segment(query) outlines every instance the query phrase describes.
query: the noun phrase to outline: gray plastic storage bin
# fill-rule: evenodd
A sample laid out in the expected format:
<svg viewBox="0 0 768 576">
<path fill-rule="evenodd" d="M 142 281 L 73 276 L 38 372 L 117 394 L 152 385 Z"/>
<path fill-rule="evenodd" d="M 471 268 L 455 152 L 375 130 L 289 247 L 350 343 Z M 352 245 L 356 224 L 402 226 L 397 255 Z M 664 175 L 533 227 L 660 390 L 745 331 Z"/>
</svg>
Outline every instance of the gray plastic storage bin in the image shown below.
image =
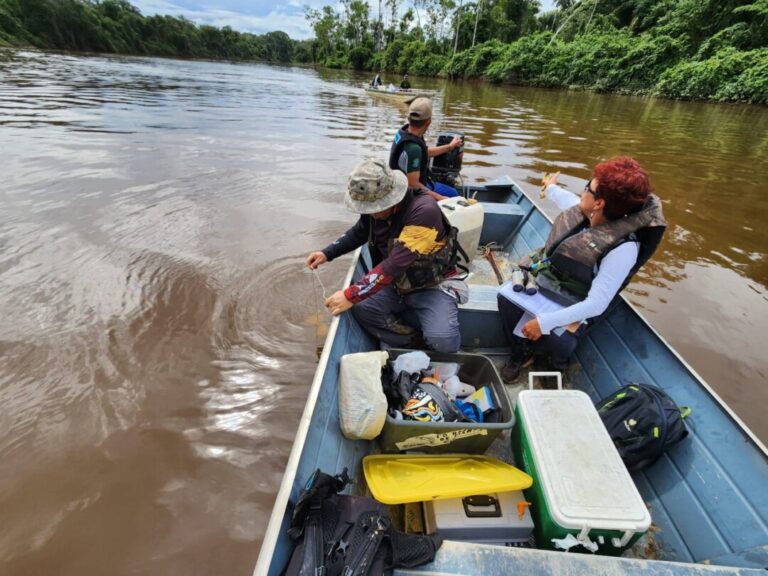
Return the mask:
<svg viewBox="0 0 768 576">
<path fill-rule="evenodd" d="M 396 420 L 388 414 L 379 440 L 383 452 L 393 453 L 409 451 L 429 453 L 484 453 L 501 431 L 512 428 L 514 421 L 513 411 L 501 379 L 493 363 L 485 356 L 478 354 L 459 353 L 449 354 L 425 351 L 433 362 L 455 362 L 461 365 L 459 376 L 461 381 L 479 388 L 490 384 L 495 404 L 501 409 L 496 421 L 480 423 L 454 422 L 421 422 L 410 420 Z M 392 360 L 399 356 L 412 350 L 392 349 L 388 351 Z"/>
<path fill-rule="evenodd" d="M 500 493 L 483 494 L 461 498 L 424 502 L 424 516 L 427 533 L 438 533 L 445 539 L 496 545 L 523 547 L 528 545 L 534 529 L 534 524 L 527 506 L 522 508 L 522 518 L 519 514 L 518 503 L 526 501 L 522 491 Z"/>
</svg>

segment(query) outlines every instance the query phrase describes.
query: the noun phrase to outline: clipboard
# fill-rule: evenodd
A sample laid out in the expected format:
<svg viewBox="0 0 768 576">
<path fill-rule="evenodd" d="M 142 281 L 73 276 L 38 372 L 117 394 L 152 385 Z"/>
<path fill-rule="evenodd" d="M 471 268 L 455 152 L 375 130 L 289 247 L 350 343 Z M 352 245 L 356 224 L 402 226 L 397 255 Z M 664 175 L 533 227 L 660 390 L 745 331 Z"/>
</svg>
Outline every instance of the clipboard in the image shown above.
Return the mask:
<svg viewBox="0 0 768 576">
<path fill-rule="evenodd" d="M 514 292 L 511 280 L 503 284 L 498 292 L 525 312 L 513 331 L 515 335 L 525 338 L 521 331 L 523 326 L 529 321 L 533 319 L 540 314 L 562 310 L 565 306 L 551 300 L 539 292 L 533 295 L 528 295 L 524 291 Z M 552 332 L 560 337 L 566 329 L 572 333 L 578 329 L 581 323 L 575 322 L 565 327 L 558 327 L 553 329 Z"/>
</svg>

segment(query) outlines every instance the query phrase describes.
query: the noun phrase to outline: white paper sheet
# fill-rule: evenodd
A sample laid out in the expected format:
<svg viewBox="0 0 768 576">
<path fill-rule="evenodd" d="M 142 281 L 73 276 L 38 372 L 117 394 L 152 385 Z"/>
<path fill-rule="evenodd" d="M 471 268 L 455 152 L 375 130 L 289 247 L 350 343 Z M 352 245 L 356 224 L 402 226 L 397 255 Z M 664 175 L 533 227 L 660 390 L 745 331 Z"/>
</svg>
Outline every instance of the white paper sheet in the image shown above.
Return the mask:
<svg viewBox="0 0 768 576">
<path fill-rule="evenodd" d="M 553 301 L 538 292 L 533 295 L 528 295 L 524 291 L 514 292 L 511 280 L 500 286 L 499 292 L 503 296 L 518 306 L 525 311 L 521 319 L 516 326 L 514 330 L 514 334 L 521 337 L 524 337 L 521 331 L 524 324 L 540 314 L 562 310 L 564 306 Z M 556 328 L 552 331 L 557 335 L 561 335 L 565 328 Z"/>
</svg>

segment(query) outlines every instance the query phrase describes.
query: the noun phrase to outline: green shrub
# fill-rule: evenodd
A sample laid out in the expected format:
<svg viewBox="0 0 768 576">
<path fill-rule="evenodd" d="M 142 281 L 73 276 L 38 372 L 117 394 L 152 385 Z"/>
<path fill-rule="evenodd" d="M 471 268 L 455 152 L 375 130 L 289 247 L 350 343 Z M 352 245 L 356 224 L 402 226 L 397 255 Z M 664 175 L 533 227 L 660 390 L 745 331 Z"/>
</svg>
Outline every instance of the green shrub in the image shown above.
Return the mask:
<svg viewBox="0 0 768 576">
<path fill-rule="evenodd" d="M 398 71 L 398 63 L 400 59 L 401 53 L 404 49 L 407 43 L 404 39 L 398 38 L 392 42 L 388 43 L 383 53 L 383 69 L 392 72 Z"/>
<path fill-rule="evenodd" d="M 466 71 L 470 68 L 473 56 L 473 49 L 469 49 L 458 53 L 449 60 L 442 72 L 447 76 L 451 78 L 459 78 L 466 77 Z"/>
<path fill-rule="evenodd" d="M 351 66 L 356 70 L 364 70 L 369 68 L 369 64 L 373 54 L 371 48 L 361 46 L 360 47 L 356 47 L 350 50 L 348 58 Z"/>
<path fill-rule="evenodd" d="M 294 61 L 298 63 L 312 63 L 314 58 L 313 51 L 313 41 L 305 41 L 296 42 L 294 50 L 293 57 Z"/>
<path fill-rule="evenodd" d="M 630 50 L 633 40 L 628 32 L 616 31 L 612 33 L 595 32 L 578 37 L 570 46 L 571 62 L 566 80 L 568 85 L 598 88 L 602 90 L 609 90 L 614 88 L 619 84 L 617 60 L 626 55 Z"/>
<path fill-rule="evenodd" d="M 625 92 L 645 92 L 652 89 L 663 72 L 672 65 L 680 61 L 684 53 L 684 45 L 677 39 L 663 35 L 655 37 L 645 33 L 631 41 L 629 49 L 624 56 L 617 58 L 614 64 L 616 86 Z"/>
<path fill-rule="evenodd" d="M 463 78 L 480 77 L 485 75 L 487 70 L 488 66 L 499 59 L 506 49 L 506 45 L 498 40 L 492 40 L 482 44 L 479 44 L 472 48 L 459 53 L 449 60 L 442 72 L 452 78 Z"/>
<path fill-rule="evenodd" d="M 323 63 L 326 67 L 334 69 L 341 69 L 346 68 L 348 63 L 346 57 L 342 54 L 335 54 L 337 55 L 328 56 Z"/>
<path fill-rule="evenodd" d="M 682 99 L 709 99 L 728 100 L 747 99 L 753 101 L 764 101 L 766 77 L 768 70 L 768 49 L 756 50 L 745 52 L 730 47 L 721 50 L 713 57 L 705 60 L 681 63 L 665 71 L 660 77 L 655 90 L 656 94 L 668 97 Z M 740 96 L 747 92 L 751 93 L 748 98 Z"/>
<path fill-rule="evenodd" d="M 768 48 L 744 53 L 744 57 L 747 63 L 745 68 L 736 78 L 731 81 L 723 83 L 715 94 L 715 99 L 723 101 L 742 101 L 763 104 L 768 104 Z"/>
<path fill-rule="evenodd" d="M 524 37 L 509 45 L 503 52 L 500 58 L 488 67 L 486 73 L 489 78 L 496 81 L 505 81 L 522 84 L 535 84 L 537 79 L 543 76 L 543 72 L 547 63 L 555 56 L 560 45 L 558 41 L 550 43 L 552 36 L 550 32 L 544 32 Z"/>
<path fill-rule="evenodd" d="M 426 76 L 436 76 L 444 67 L 449 58 L 433 51 L 433 47 L 420 41 L 412 41 L 407 43 L 397 40 L 390 44 L 384 52 L 383 60 L 385 69 L 389 71 L 401 73 L 411 73 Z"/>
<path fill-rule="evenodd" d="M 712 57 L 721 50 L 728 47 L 733 47 L 741 49 L 748 48 L 751 40 L 750 29 L 746 23 L 741 22 L 724 29 L 702 42 L 695 56 L 695 60 L 704 60 Z"/>
<path fill-rule="evenodd" d="M 438 54 L 426 52 L 418 59 L 410 69 L 413 73 L 424 76 L 437 76 L 443 69 L 448 61 L 449 57 Z"/>
</svg>

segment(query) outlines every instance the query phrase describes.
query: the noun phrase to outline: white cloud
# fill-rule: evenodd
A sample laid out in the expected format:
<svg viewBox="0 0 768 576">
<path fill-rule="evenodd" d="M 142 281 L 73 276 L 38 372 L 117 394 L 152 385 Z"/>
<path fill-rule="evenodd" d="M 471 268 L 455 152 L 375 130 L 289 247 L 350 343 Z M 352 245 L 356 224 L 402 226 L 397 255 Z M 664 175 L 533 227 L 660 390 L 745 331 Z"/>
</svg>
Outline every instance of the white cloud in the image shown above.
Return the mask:
<svg viewBox="0 0 768 576">
<path fill-rule="evenodd" d="M 222 11 L 212 11 L 207 13 L 209 18 L 204 23 L 220 27 L 229 26 L 235 30 L 257 34 L 263 34 L 267 32 L 280 30 L 287 33 L 293 39 L 305 39 L 313 36 L 310 26 L 303 14 L 287 14 L 277 9 L 264 16 L 252 16 Z"/>
<path fill-rule="evenodd" d="M 183 5 L 191 0 L 130 0 L 144 15 L 165 14 L 176 16 L 183 16 L 199 24 L 208 24 L 218 27 L 229 26 L 237 31 L 263 34 L 271 31 L 282 30 L 295 39 L 304 39 L 313 37 L 312 29 L 304 16 L 304 6 L 308 5 L 314 9 L 328 4 L 333 5 L 337 12 L 341 10 L 338 0 L 279 0 L 280 3 L 267 4 L 258 0 L 196 0 L 194 8 Z M 540 0 L 542 10 L 552 9 L 555 0 Z M 377 5 L 374 0 L 369 0 L 372 16 L 376 13 Z M 219 6 L 230 6 L 225 8 Z"/>
<path fill-rule="evenodd" d="M 297 0 L 291 0 L 283 6 L 277 5 L 266 15 L 259 15 L 210 7 L 194 8 L 187 8 L 166 0 L 133 0 L 133 4 L 145 15 L 165 14 L 173 16 L 183 16 L 198 24 L 206 24 L 218 27 L 230 26 L 234 30 L 259 34 L 280 30 L 286 32 L 292 39 L 305 39 L 313 36 L 310 26 L 304 16 L 303 9 L 304 2 Z M 308 4 L 324 5 L 321 0 L 309 1 Z"/>
</svg>

